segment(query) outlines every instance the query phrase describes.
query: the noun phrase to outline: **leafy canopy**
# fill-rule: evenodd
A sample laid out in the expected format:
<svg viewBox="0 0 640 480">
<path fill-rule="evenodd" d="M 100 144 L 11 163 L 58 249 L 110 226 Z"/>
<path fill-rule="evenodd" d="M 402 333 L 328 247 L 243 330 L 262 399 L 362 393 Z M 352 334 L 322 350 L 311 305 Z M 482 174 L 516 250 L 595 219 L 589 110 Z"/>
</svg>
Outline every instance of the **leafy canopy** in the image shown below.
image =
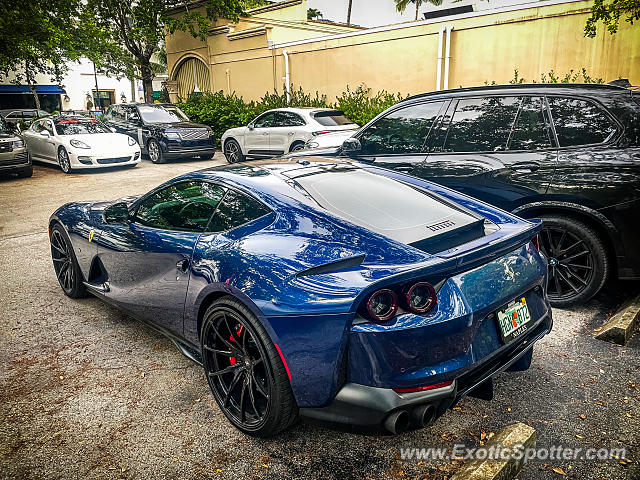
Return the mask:
<svg viewBox="0 0 640 480">
<path fill-rule="evenodd" d="M 617 33 L 621 17 L 626 16 L 625 21 L 633 25 L 634 21 L 640 20 L 640 0 L 613 0 L 610 2 L 603 0 L 595 0 L 594 4 L 591 9 L 591 14 L 586 23 L 584 31 L 586 37 L 595 38 L 597 25 L 600 20 L 611 34 Z"/>
</svg>

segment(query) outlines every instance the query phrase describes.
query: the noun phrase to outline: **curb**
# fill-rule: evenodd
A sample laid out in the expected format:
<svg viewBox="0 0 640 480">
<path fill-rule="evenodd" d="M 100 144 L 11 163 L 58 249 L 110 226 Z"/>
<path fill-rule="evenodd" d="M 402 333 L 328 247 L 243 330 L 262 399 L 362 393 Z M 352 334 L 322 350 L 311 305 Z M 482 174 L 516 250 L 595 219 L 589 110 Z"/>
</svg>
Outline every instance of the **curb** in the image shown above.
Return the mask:
<svg viewBox="0 0 640 480">
<path fill-rule="evenodd" d="M 597 334 L 596 338 L 621 345 L 625 345 L 631 337 L 640 323 L 640 294 L 636 298 L 625 304 L 601 327 L 601 331 Z"/>
<path fill-rule="evenodd" d="M 461 470 L 454 475 L 450 480 L 510 480 L 514 478 L 523 466 L 525 458 L 517 459 L 511 458 L 507 460 L 475 460 L 463 466 Z M 494 446 L 500 444 L 506 447 L 513 447 L 518 445 L 522 445 L 526 448 L 535 448 L 536 442 L 536 433 L 535 429 L 522 423 L 517 423 L 503 428 L 483 447 L 488 450 Z"/>
</svg>

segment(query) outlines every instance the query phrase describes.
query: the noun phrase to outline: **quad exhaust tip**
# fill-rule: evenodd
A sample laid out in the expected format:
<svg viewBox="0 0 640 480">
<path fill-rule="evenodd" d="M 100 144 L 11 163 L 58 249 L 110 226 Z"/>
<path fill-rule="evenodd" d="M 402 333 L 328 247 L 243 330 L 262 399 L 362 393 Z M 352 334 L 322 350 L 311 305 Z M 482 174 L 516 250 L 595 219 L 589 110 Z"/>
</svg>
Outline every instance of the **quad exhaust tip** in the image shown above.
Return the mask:
<svg viewBox="0 0 640 480">
<path fill-rule="evenodd" d="M 432 404 L 425 404 L 412 409 L 411 411 L 399 410 L 391 413 L 386 419 L 383 424 L 384 428 L 389 432 L 393 434 L 402 433 L 410 428 L 420 428 L 428 426 L 434 423 L 436 416 L 436 407 Z"/>
<path fill-rule="evenodd" d="M 384 422 L 384 426 L 386 430 L 393 434 L 397 434 L 406 431 L 409 427 L 409 413 L 404 410 L 399 410 L 392 413 L 388 416 Z"/>
</svg>

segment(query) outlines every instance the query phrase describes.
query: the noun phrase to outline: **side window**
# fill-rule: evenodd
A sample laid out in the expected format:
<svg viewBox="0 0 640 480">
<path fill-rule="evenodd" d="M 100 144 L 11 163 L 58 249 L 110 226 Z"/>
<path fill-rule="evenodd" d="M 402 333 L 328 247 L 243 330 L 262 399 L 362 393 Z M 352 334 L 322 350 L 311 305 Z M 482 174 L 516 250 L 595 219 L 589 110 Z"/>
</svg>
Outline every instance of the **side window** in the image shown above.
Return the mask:
<svg viewBox="0 0 640 480">
<path fill-rule="evenodd" d="M 283 111 L 276 114 L 279 118 L 278 126 L 288 127 L 301 126 L 306 125 L 305 121 L 298 114 L 291 112 Z"/>
<path fill-rule="evenodd" d="M 254 123 L 254 127 L 257 128 L 264 128 L 273 127 L 275 123 L 275 114 L 274 112 L 270 112 L 259 117 L 258 118 Z"/>
<path fill-rule="evenodd" d="M 252 220 L 262 217 L 270 212 L 268 208 L 258 201 L 242 193 L 231 190 L 229 190 L 220 205 L 212 219 L 208 231 L 213 232 L 217 232 L 226 231 L 242 225 Z"/>
<path fill-rule="evenodd" d="M 511 129 L 519 107 L 518 97 L 501 97 L 493 96 L 484 98 L 475 98 L 459 100 L 455 109 L 445 140 L 443 151 L 450 152 L 473 152 L 505 150 Z"/>
<path fill-rule="evenodd" d="M 445 102 L 439 101 L 413 105 L 397 110 L 380 119 L 364 131 L 359 137 L 362 147 L 362 155 L 419 153 L 423 151 L 423 145 L 433 123 Z"/>
<path fill-rule="evenodd" d="M 34 132 L 39 133 L 43 131 L 44 129 L 43 125 L 43 121 L 35 121 L 32 125 L 32 127 L 31 127 Z"/>
<path fill-rule="evenodd" d="M 551 148 L 551 134 L 547 119 L 545 103 L 543 97 L 522 97 L 519 110 L 517 116 L 509 141 L 508 150 L 539 150 Z"/>
<path fill-rule="evenodd" d="M 144 200 L 138 207 L 136 214 L 136 222 L 149 227 L 171 230 L 197 232 L 203 232 L 224 195 L 226 189 L 207 182 L 192 182 L 178 183 L 162 189 Z"/>
<path fill-rule="evenodd" d="M 45 120 L 41 122 L 42 128 L 41 132 L 42 131 L 45 130 L 49 132 L 49 134 L 53 136 L 54 134 L 53 126 L 52 125 L 50 121 L 46 120 Z"/>
<path fill-rule="evenodd" d="M 602 143 L 611 138 L 616 131 L 616 126 L 602 108 L 589 101 L 569 98 L 548 97 L 549 103 L 558 141 L 560 147 Z"/>
</svg>

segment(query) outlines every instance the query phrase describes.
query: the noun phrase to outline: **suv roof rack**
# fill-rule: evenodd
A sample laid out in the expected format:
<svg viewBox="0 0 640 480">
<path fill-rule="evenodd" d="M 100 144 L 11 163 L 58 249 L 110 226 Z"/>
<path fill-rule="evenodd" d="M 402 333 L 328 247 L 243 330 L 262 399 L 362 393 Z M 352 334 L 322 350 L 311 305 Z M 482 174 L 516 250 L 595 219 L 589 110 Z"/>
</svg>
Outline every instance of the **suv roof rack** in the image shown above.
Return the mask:
<svg viewBox="0 0 640 480">
<path fill-rule="evenodd" d="M 446 93 L 463 92 L 486 91 L 509 89 L 532 88 L 578 88 L 608 90 L 627 90 L 626 88 L 616 85 L 592 83 L 593 84 L 573 83 L 522 83 L 520 84 L 511 84 L 489 85 L 451 89 L 428 92 L 411 96 L 404 100 L 410 100 L 425 97 L 438 95 Z"/>
</svg>

